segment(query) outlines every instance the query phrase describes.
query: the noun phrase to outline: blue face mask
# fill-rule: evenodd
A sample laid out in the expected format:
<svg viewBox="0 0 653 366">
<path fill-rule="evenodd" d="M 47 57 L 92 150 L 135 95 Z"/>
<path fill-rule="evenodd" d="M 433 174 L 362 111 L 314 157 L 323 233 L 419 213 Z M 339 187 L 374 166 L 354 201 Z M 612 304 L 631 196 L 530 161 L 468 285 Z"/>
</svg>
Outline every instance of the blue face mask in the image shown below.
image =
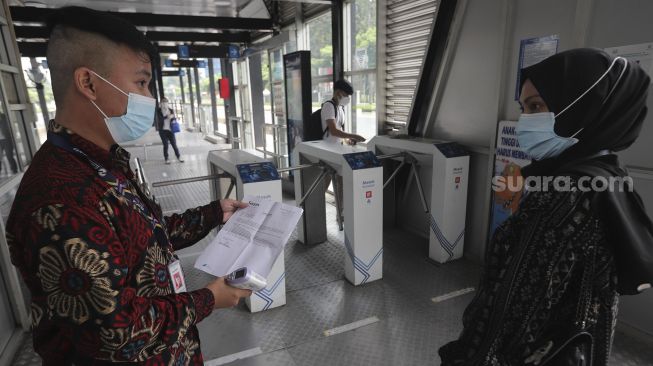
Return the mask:
<svg viewBox="0 0 653 366">
<path fill-rule="evenodd" d="M 540 160 L 557 156 L 578 142 L 579 140 L 573 137 L 561 137 L 554 132 L 555 118 L 554 114 L 549 112 L 543 112 L 545 113 L 521 114 L 516 130 L 518 140 L 521 148 L 535 160 Z"/>
<path fill-rule="evenodd" d="M 521 114 L 516 130 L 517 134 L 517 138 L 521 148 L 535 160 L 541 160 L 558 156 L 579 141 L 575 136 L 579 134 L 583 129 L 583 127 L 570 137 L 562 137 L 556 134 L 554 130 L 556 119 L 568 110 L 580 100 L 599 83 L 605 77 L 620 59 L 625 64 L 619 77 L 601 104 L 606 102 L 615 90 L 626 70 L 628 66 L 627 60 L 622 57 L 617 57 L 613 61 L 605 73 L 591 86 L 575 100 L 560 112 L 557 116 L 550 112 L 527 114 Z"/>
<path fill-rule="evenodd" d="M 94 72 L 92 73 L 97 76 L 128 97 L 127 111 L 123 116 L 109 117 L 99 108 L 95 102 L 91 101 L 104 117 L 108 130 L 116 143 L 121 143 L 136 140 L 143 136 L 151 128 L 153 123 L 156 104 L 156 99 L 133 93 L 126 93 L 103 77 Z"/>
</svg>

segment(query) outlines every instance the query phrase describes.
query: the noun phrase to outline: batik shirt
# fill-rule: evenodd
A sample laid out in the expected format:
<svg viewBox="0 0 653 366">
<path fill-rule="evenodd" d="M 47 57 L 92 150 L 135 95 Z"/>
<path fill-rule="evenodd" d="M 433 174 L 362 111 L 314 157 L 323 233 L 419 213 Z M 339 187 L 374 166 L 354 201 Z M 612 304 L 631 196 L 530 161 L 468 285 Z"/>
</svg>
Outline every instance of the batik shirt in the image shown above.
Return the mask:
<svg viewBox="0 0 653 366">
<path fill-rule="evenodd" d="M 222 221 L 222 212 L 218 202 L 164 218 L 158 205 L 142 193 L 129 167 L 129 153 L 117 145 L 106 151 L 52 121 L 48 125 L 49 134 L 55 134 L 87 155 L 87 159 L 48 140 L 36 154 L 17 191 L 7 226 L 7 234 L 12 261 L 19 270 L 32 296 L 33 341 L 35 350 L 43 359 L 44 365 L 97 365 L 116 362 L 134 362 L 146 365 L 201 365 L 202 357 L 196 324 L 211 313 L 215 302 L 211 291 L 207 289 L 175 294 L 168 270 L 174 251 L 194 244 Z M 110 173 L 104 176 L 98 165 Z M 89 160 L 98 164 L 95 168 Z"/>
</svg>

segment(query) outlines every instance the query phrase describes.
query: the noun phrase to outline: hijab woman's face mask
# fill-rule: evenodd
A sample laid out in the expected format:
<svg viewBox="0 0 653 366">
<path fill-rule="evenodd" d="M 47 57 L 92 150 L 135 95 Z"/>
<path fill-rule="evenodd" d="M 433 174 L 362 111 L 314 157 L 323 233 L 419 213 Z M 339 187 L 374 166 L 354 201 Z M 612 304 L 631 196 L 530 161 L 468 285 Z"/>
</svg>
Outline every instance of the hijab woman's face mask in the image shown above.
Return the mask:
<svg viewBox="0 0 653 366">
<path fill-rule="evenodd" d="M 109 117 L 99 108 L 95 102 L 90 101 L 104 117 L 105 122 L 110 133 L 116 143 L 121 143 L 136 140 L 144 135 L 152 127 L 156 105 L 155 99 L 138 94 L 125 92 L 103 77 L 92 71 L 98 77 L 128 97 L 128 101 L 126 113 L 121 116 Z"/>
<path fill-rule="evenodd" d="M 553 112 L 548 112 L 528 114 L 521 114 L 516 130 L 519 143 L 521 148 L 535 160 L 541 160 L 558 156 L 579 141 L 575 136 L 579 134 L 583 129 L 582 127 L 570 137 L 563 137 L 556 134 L 554 130 L 556 119 L 558 117 L 568 110 L 605 78 L 619 59 L 624 63 L 624 69 L 619 78 L 608 95 L 603 102 L 607 101 L 619 82 L 625 71 L 628 65 L 627 61 L 621 57 L 617 57 L 613 61 L 607 71 L 591 86 L 575 100 L 555 116 Z"/>
</svg>

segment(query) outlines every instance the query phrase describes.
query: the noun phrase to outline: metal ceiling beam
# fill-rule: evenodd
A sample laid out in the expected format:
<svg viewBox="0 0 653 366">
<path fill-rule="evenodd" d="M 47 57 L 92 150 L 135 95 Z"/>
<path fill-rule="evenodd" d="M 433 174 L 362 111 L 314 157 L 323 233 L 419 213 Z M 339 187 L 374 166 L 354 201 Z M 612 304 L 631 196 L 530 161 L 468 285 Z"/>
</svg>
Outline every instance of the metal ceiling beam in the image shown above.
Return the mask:
<svg viewBox="0 0 653 366">
<path fill-rule="evenodd" d="M 184 42 L 208 42 L 231 43 L 249 43 L 251 39 L 249 32 L 227 33 L 213 33 L 191 32 L 172 32 L 148 31 L 145 36 L 151 41 L 161 41 Z"/>
<path fill-rule="evenodd" d="M 229 47 L 227 46 L 202 46 L 194 45 L 192 48 L 191 57 L 198 58 L 224 58 L 228 57 Z M 17 42 L 20 54 L 24 57 L 46 57 L 47 42 Z M 178 48 L 175 46 L 156 46 L 160 54 L 173 54 L 177 53 Z"/>
<path fill-rule="evenodd" d="M 154 26 L 181 28 L 197 28 L 231 30 L 244 30 L 273 31 L 273 23 L 271 19 L 248 18 L 218 17 L 202 16 L 177 15 L 142 13 L 107 12 L 113 15 L 120 17 L 128 21 L 137 26 Z M 48 17 L 58 9 L 50 8 L 43 8 L 11 6 L 10 9 L 13 21 L 30 22 L 45 22 Z"/>
<path fill-rule="evenodd" d="M 229 43 L 249 43 L 251 39 L 250 33 L 246 32 L 230 33 L 217 33 L 195 32 L 171 32 L 149 31 L 145 33 L 147 38 L 151 41 L 156 42 L 166 41 L 173 42 L 206 42 Z M 14 30 L 17 38 L 30 39 L 47 39 L 49 36 L 47 29 L 45 27 L 29 26 L 14 26 Z"/>
<path fill-rule="evenodd" d="M 34 39 L 34 38 L 39 39 L 48 39 L 49 35 L 46 27 L 42 27 L 28 26 L 14 26 L 14 30 L 17 38 Z"/>
<path fill-rule="evenodd" d="M 218 46 L 202 46 L 194 45 L 190 47 L 190 58 L 227 58 L 229 51 L 229 46 L 224 45 Z M 177 53 L 178 49 L 176 46 L 157 46 L 157 50 L 158 50 L 160 54 L 172 54 Z"/>
<path fill-rule="evenodd" d="M 46 57 L 47 43 L 45 42 L 17 42 L 19 51 L 22 57 Z"/>
</svg>

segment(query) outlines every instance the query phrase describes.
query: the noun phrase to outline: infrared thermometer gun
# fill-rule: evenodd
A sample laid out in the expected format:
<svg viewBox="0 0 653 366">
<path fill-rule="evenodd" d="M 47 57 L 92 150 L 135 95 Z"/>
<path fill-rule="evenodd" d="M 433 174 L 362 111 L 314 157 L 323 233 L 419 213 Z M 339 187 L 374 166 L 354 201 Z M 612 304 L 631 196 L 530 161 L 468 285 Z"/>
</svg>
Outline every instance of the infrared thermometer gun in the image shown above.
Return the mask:
<svg viewBox="0 0 653 366">
<path fill-rule="evenodd" d="M 247 267 L 243 267 L 233 272 L 226 276 L 226 281 L 228 285 L 238 288 L 251 290 L 255 292 L 263 289 L 266 287 L 267 283 L 266 279 L 254 272 L 247 269 Z"/>
</svg>

